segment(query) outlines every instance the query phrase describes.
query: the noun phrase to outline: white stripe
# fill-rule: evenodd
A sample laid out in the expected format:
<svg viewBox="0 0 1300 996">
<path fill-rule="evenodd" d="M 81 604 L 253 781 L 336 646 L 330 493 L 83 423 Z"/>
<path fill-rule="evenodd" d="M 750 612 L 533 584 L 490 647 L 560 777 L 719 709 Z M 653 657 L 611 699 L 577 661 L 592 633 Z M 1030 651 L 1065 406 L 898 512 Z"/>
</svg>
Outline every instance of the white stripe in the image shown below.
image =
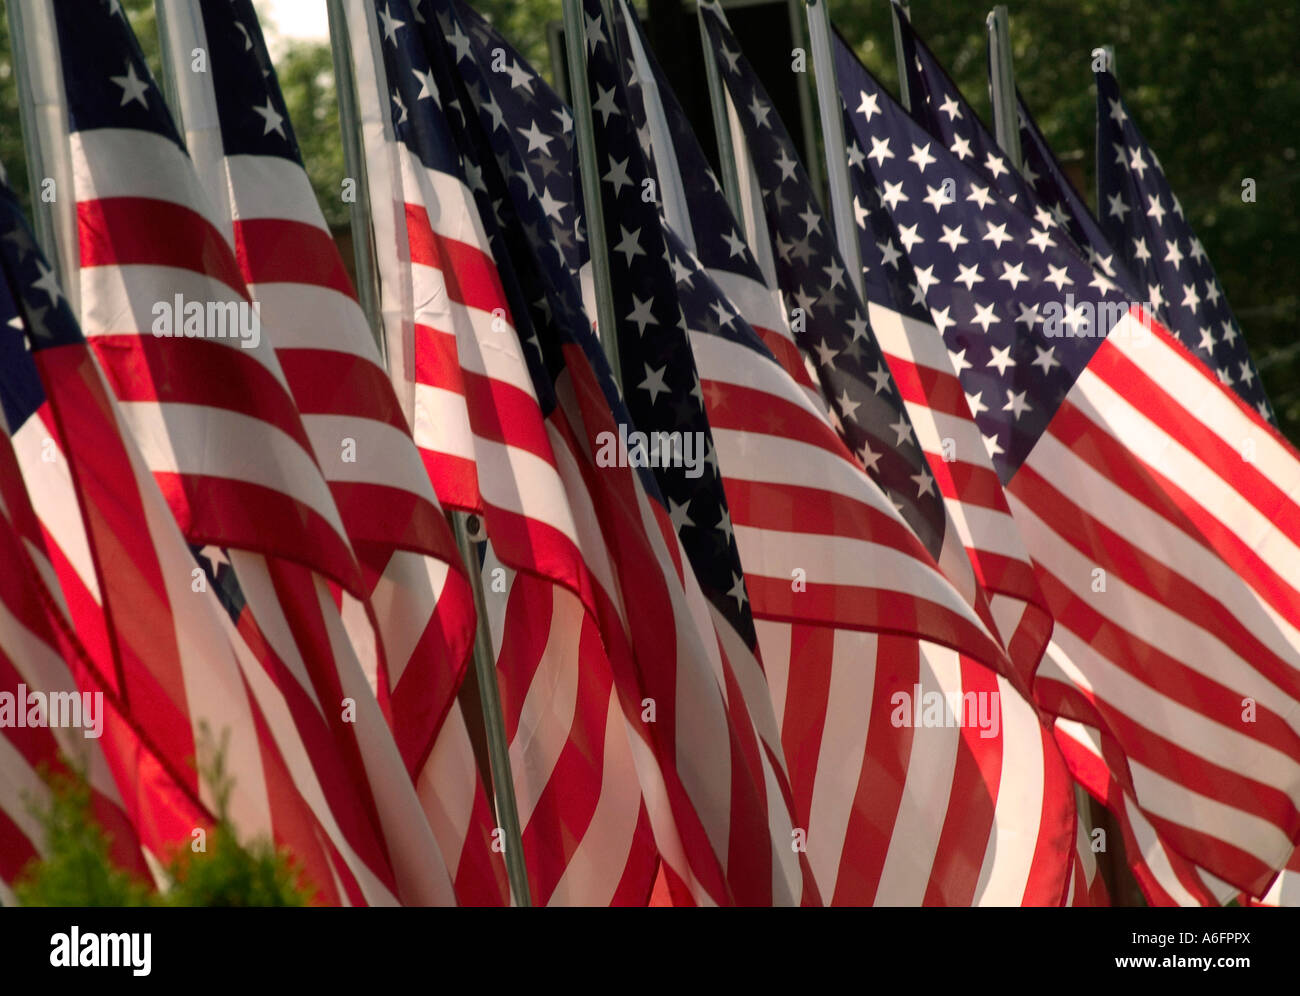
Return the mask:
<svg viewBox="0 0 1300 996">
<path fill-rule="evenodd" d="M 157 473 L 198 474 L 258 485 L 294 498 L 318 514 L 342 539 L 346 535 L 328 488 L 311 456 L 297 442 L 267 422 L 243 414 L 209 406 L 145 401 L 121 403 L 120 409 L 151 470 Z"/>
</svg>

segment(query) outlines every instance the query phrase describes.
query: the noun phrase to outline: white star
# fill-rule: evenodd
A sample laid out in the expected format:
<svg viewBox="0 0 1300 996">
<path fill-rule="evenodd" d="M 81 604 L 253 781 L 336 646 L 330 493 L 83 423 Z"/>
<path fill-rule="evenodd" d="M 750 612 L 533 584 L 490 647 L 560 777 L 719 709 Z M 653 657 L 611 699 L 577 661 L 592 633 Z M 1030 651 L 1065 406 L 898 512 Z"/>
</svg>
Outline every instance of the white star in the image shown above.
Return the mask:
<svg viewBox="0 0 1300 996">
<path fill-rule="evenodd" d="M 781 169 L 782 175 L 781 183 L 788 179 L 794 180 L 797 162 L 788 156 L 784 147 L 782 147 L 779 158 L 774 163 Z"/>
<path fill-rule="evenodd" d="M 515 129 L 528 141 L 527 155 L 539 150 L 545 155 L 549 155 L 549 141 L 553 140 L 553 136 L 548 136 L 538 128 L 536 121 L 530 121 L 530 129 L 519 128 Z"/>
<path fill-rule="evenodd" d="M 614 187 L 614 197 L 618 196 L 619 191 L 626 187 L 634 186 L 631 177 L 627 175 L 627 159 L 616 160 L 611 156 L 609 162 L 609 172 L 600 178 Z"/>
<path fill-rule="evenodd" d="M 1002 243 L 1011 240 L 1012 236 L 1008 235 L 1006 231 L 1006 222 L 999 225 L 993 225 L 986 222 L 987 228 L 986 233 L 982 238 L 983 241 L 993 241 L 996 250 L 1000 251 Z"/>
<path fill-rule="evenodd" d="M 639 244 L 639 238 L 640 228 L 630 231 L 620 225 L 621 239 L 620 243 L 614 246 L 614 251 L 625 253 L 627 265 L 631 265 L 632 259 L 639 255 L 645 255 L 644 251 Z"/>
<path fill-rule="evenodd" d="M 981 187 L 972 183 L 971 190 L 966 199 L 978 204 L 981 210 L 985 210 L 992 201 L 988 187 Z"/>
<path fill-rule="evenodd" d="M 878 463 L 881 458 L 882 454 L 872 451 L 868 445 L 864 443 L 863 447 L 856 454 L 866 470 L 879 473 Z"/>
<path fill-rule="evenodd" d="M 960 159 L 963 160 L 973 155 L 969 140 L 961 135 L 957 135 L 950 147 L 950 151 Z"/>
<path fill-rule="evenodd" d="M 1131 158 L 1129 163 L 1129 167 L 1138 174 L 1140 179 L 1144 179 L 1145 171 L 1148 167 L 1141 154 L 1141 148 L 1132 148 L 1130 151 Z"/>
<path fill-rule="evenodd" d="M 933 275 L 934 265 L 922 268 L 918 267 L 915 271 L 918 286 L 922 296 L 926 295 L 931 287 L 940 282 L 939 278 Z"/>
<path fill-rule="evenodd" d="M 926 184 L 927 196 L 923 198 L 923 202 L 932 205 L 936 213 L 943 207 L 952 203 L 952 199 L 948 195 L 942 183 L 937 189 Z"/>
<path fill-rule="evenodd" d="M 938 161 L 929 153 L 930 143 L 926 143 L 925 147 L 920 147 L 914 144 L 912 146 L 913 154 L 908 157 L 908 161 L 913 162 L 922 174 L 928 165 Z"/>
<path fill-rule="evenodd" d="M 964 283 L 968 291 L 973 290 L 974 283 L 979 282 L 984 282 L 984 278 L 978 273 L 978 262 L 968 266 L 962 264 L 958 264 L 958 275 L 953 278 L 954 283 Z"/>
<path fill-rule="evenodd" d="M 1020 313 L 1016 320 L 1016 324 L 1024 324 L 1031 330 L 1037 325 L 1042 323 L 1043 319 L 1039 313 L 1039 305 L 1036 303 L 1032 305 L 1028 305 L 1019 303 Z"/>
<path fill-rule="evenodd" d="M 1196 348 L 1202 349 L 1212 354 L 1214 348 L 1215 342 L 1211 329 L 1202 325 L 1199 329 L 1200 337 L 1200 341 Z"/>
<path fill-rule="evenodd" d="M 651 404 L 654 404 L 659 393 L 671 394 L 671 390 L 666 385 L 664 377 L 667 367 L 666 365 L 654 371 L 649 364 L 645 364 L 646 378 L 637 386 L 641 389 L 647 390 L 651 397 Z"/>
<path fill-rule="evenodd" d="M 1175 271 L 1179 270 L 1179 266 L 1184 257 L 1179 247 L 1176 239 L 1172 240 L 1167 240 L 1167 253 L 1164 260 L 1173 264 Z"/>
<path fill-rule="evenodd" d="M 562 210 L 566 203 L 556 199 L 550 194 L 549 190 L 544 188 L 542 196 L 539 198 L 539 202 L 547 215 L 553 218 L 557 222 L 562 221 Z"/>
<path fill-rule="evenodd" d="M 986 158 L 985 168 L 995 179 L 1004 173 L 1009 172 L 1004 159 L 990 152 Z"/>
<path fill-rule="evenodd" d="M 1147 216 L 1155 218 L 1157 225 L 1162 224 L 1163 216 L 1167 213 L 1161 204 L 1158 195 L 1148 195 L 1149 207 L 1147 211 Z"/>
<path fill-rule="evenodd" d="M 998 279 L 1003 281 L 1007 281 L 1011 284 L 1013 291 L 1017 289 L 1019 282 L 1024 282 L 1029 279 L 1023 272 L 1023 262 L 1017 262 L 1013 268 L 1008 262 L 1003 261 L 1004 272 Z"/>
<path fill-rule="evenodd" d="M 1069 277 L 1065 266 L 1058 267 L 1048 264 L 1049 275 L 1043 278 L 1045 282 L 1052 283 L 1056 288 L 1059 293 L 1065 285 L 1073 285 L 1074 281 Z"/>
<path fill-rule="evenodd" d="M 950 95 L 945 95 L 945 99 L 941 105 L 940 110 L 949 116 L 950 122 L 960 118 L 963 116 L 959 108 L 960 106 L 956 100 Z"/>
<path fill-rule="evenodd" d="M 868 373 L 868 378 L 874 383 L 873 394 L 877 395 L 888 388 L 890 384 L 890 374 L 883 364 L 879 364 L 874 371 Z"/>
<path fill-rule="evenodd" d="M 400 112 L 397 124 L 405 122 L 408 117 L 408 113 L 404 104 L 398 91 L 394 91 L 390 97 Z"/>
<path fill-rule="evenodd" d="M 917 498 L 932 493 L 934 478 L 929 474 L 927 470 L 923 467 L 920 474 L 914 475 L 909 475 L 911 480 L 917 484 Z"/>
<path fill-rule="evenodd" d="M 837 404 L 844 417 L 856 420 L 855 414 L 857 409 L 861 406 L 861 402 L 857 402 L 852 399 L 845 388 L 840 397 L 836 399 Z"/>
<path fill-rule="evenodd" d="M 125 75 L 109 77 L 111 81 L 124 89 L 119 106 L 124 106 L 133 101 L 138 100 L 141 105 L 147 108 L 148 104 L 146 97 L 149 87 L 149 83 L 139 78 L 136 74 L 134 64 L 128 60 Z"/>
<path fill-rule="evenodd" d="M 1124 110 L 1120 100 L 1110 100 L 1108 97 L 1108 102 L 1110 106 L 1110 117 L 1117 123 L 1121 125 L 1126 121 L 1128 116 Z"/>
<path fill-rule="evenodd" d="M 950 317 L 951 306 L 946 306 L 941 309 L 936 309 L 932 311 L 932 320 L 939 334 L 943 335 L 948 327 L 956 324 L 956 320 Z M 961 354 L 964 358 L 964 349 Z"/>
<path fill-rule="evenodd" d="M 743 579 L 740 575 L 733 573 L 733 587 L 726 593 L 737 600 L 737 606 L 738 610 L 743 608 L 747 600 Z"/>
<path fill-rule="evenodd" d="M 511 88 L 515 89 L 523 86 L 528 93 L 532 94 L 533 75 L 520 61 L 513 61 L 504 71 L 510 76 Z"/>
<path fill-rule="evenodd" d="M 947 351 L 953 365 L 954 373 L 959 377 L 967 369 L 972 369 L 972 364 L 965 358 L 966 350 L 964 347 L 960 352 L 955 353 L 951 351 Z M 945 312 L 949 309 L 945 308 Z"/>
<path fill-rule="evenodd" d="M 871 151 L 867 154 L 867 158 L 876 160 L 878 166 L 883 166 L 885 160 L 895 158 L 890 148 L 888 139 L 878 139 L 873 136 L 870 140 L 872 145 Z"/>
<path fill-rule="evenodd" d="M 686 526 L 694 526 L 695 524 L 689 515 L 690 498 L 680 505 L 669 497 L 670 515 L 674 530 L 678 532 Z"/>
<path fill-rule="evenodd" d="M 887 181 L 884 184 L 884 190 L 880 196 L 882 201 L 889 206 L 891 210 L 896 210 L 899 203 L 908 201 L 911 199 L 901 191 L 903 186 L 902 181 L 892 184 Z"/>
<path fill-rule="evenodd" d="M 1054 346 L 1045 349 L 1035 344 L 1036 357 L 1031 364 L 1033 366 L 1041 366 L 1044 374 L 1048 374 L 1055 367 L 1060 365 L 1060 361 L 1054 358 Z"/>
<path fill-rule="evenodd" d="M 810 204 L 808 208 L 797 216 L 806 224 L 806 236 L 811 235 L 819 230 L 821 222 L 820 216 L 815 212 Z"/>
<path fill-rule="evenodd" d="M 1124 200 L 1122 194 L 1117 193 L 1113 195 L 1107 195 L 1107 199 L 1109 203 L 1109 215 L 1118 218 L 1122 224 L 1125 214 L 1131 210 Z"/>
<path fill-rule="evenodd" d="M 878 98 L 877 94 L 868 95 L 864 91 L 860 91 L 861 103 L 857 109 L 857 113 L 863 114 L 868 123 L 875 114 L 881 113 L 878 106 Z"/>
<path fill-rule="evenodd" d="M 882 252 L 882 263 L 887 266 L 891 266 L 897 269 L 897 261 L 901 258 L 902 254 L 894 245 L 892 241 L 887 239 L 885 243 L 877 243 L 877 248 Z"/>
<path fill-rule="evenodd" d="M 967 403 L 973 417 L 977 417 L 988 409 L 982 400 L 982 391 L 973 394 L 965 394 Z"/>
<path fill-rule="evenodd" d="M 767 120 L 767 116 L 770 112 L 771 108 L 760 101 L 759 95 L 755 93 L 751 104 L 749 108 L 756 123 L 759 127 L 771 127 Z"/>
<path fill-rule="evenodd" d="M 32 282 L 31 287 L 40 290 L 46 294 L 51 306 L 57 307 L 60 299 L 67 299 L 58 284 L 57 278 L 53 270 L 45 266 L 38 258 L 36 264 L 40 275 L 38 279 Z"/>
<path fill-rule="evenodd" d="M 986 334 L 990 325 L 1000 323 L 1001 320 L 993 313 L 994 304 L 990 303 L 986 305 L 975 305 L 975 316 L 970 320 L 972 324 L 980 325 Z"/>
<path fill-rule="evenodd" d="M 417 96 L 417 100 L 426 98 L 438 101 L 439 91 L 431 71 L 420 72 L 419 70 L 413 69 L 413 74 L 420 83 L 421 88 Z"/>
<path fill-rule="evenodd" d="M 998 443 L 996 434 L 988 435 L 981 433 L 981 437 L 991 460 L 1005 452 L 1002 446 Z"/>
<path fill-rule="evenodd" d="M 393 18 L 389 9 L 389 5 L 385 4 L 385 9 L 378 15 L 383 22 L 383 29 L 385 40 L 390 41 L 396 46 L 395 36 L 397 29 L 403 26 L 405 22 L 399 21 Z"/>
<path fill-rule="evenodd" d="M 823 365 L 829 366 L 833 365 L 834 358 L 838 355 L 838 352 L 830 347 L 828 341 L 823 339 L 814 349 L 818 356 L 818 361 Z"/>
<path fill-rule="evenodd" d="M 643 336 L 647 325 L 658 325 L 652 314 L 653 296 L 645 301 L 641 301 L 634 293 L 632 296 L 633 310 L 626 316 L 626 320 L 637 325 L 639 334 Z"/>
<path fill-rule="evenodd" d="M 732 258 L 739 256 L 743 257 L 747 248 L 743 239 L 736 232 L 730 232 L 723 236 L 728 245 L 729 251 Z"/>
<path fill-rule="evenodd" d="M 899 236 L 899 240 L 903 245 L 905 251 L 910 254 L 916 244 L 925 242 L 925 239 L 919 236 L 917 232 L 918 224 L 908 226 L 899 226 L 898 230 Z"/>
<path fill-rule="evenodd" d="M 1134 238 L 1134 259 L 1141 261 L 1146 261 L 1151 259 L 1151 255 L 1146 245 L 1144 237 Z"/>
<path fill-rule="evenodd" d="M 1050 236 L 1046 229 L 1031 229 L 1032 233 L 1028 243 L 1036 247 L 1041 253 L 1045 253 L 1049 247 L 1053 247 L 1057 244 Z"/>
<path fill-rule="evenodd" d="M 960 245 L 966 244 L 970 241 L 962 235 L 962 224 L 953 228 L 943 225 L 944 234 L 938 241 L 949 245 L 950 251 L 955 252 Z"/>
<path fill-rule="evenodd" d="M 900 419 L 897 423 L 893 423 L 887 426 L 896 433 L 896 445 L 900 446 L 906 441 L 910 441 L 912 434 L 912 428 L 905 415 L 900 415 Z"/>
<path fill-rule="evenodd" d="M 1016 365 L 1016 361 L 1009 356 L 1012 347 L 1009 345 L 1001 348 L 994 347 L 991 352 L 991 357 L 986 366 L 996 368 L 1000 376 L 1005 376 L 1007 367 L 1012 367 Z"/>
<path fill-rule="evenodd" d="M 622 114 L 615 102 L 616 94 L 616 87 L 606 90 L 597 83 L 598 98 L 593 105 L 593 110 L 602 114 L 602 124 L 607 124 L 611 116 Z"/>
</svg>

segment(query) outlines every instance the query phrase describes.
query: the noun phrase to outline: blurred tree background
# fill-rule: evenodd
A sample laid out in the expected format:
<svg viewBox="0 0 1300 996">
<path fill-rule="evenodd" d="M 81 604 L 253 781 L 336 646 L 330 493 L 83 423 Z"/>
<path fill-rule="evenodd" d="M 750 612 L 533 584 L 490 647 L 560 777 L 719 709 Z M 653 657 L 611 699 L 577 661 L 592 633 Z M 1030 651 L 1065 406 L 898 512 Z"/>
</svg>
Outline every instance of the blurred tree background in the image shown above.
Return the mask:
<svg viewBox="0 0 1300 996">
<path fill-rule="evenodd" d="M 1089 52 L 1098 45 L 1113 44 L 1121 87 L 1140 128 L 1158 155 L 1210 258 L 1250 342 L 1286 433 L 1300 441 L 1300 352 L 1296 316 L 1300 295 L 1300 165 L 1297 161 L 1300 78 L 1294 67 L 1300 43 L 1300 7 L 1289 0 L 1181 0 L 1156 4 L 1142 0 L 1021 0 L 1009 3 L 1016 82 L 1060 158 L 1082 170 L 1085 197 L 1094 202 L 1094 101 Z M 309 171 L 330 224 L 341 230 L 348 219 L 337 192 L 344 173 L 329 49 L 321 44 L 291 42 L 278 49 L 277 68 Z M 985 17 L 991 0 L 912 0 L 912 21 L 986 121 L 990 120 L 986 75 Z M 889 4 L 884 0 L 830 0 L 831 17 L 867 65 L 891 87 L 897 80 Z M 549 78 L 547 25 L 560 19 L 560 0 L 470 0 Z M 22 195 L 27 185 L 6 21 L 0 24 L 0 158 Z M 672 32 L 650 32 L 665 63 L 683 58 L 676 32 L 688 30 L 695 45 L 692 0 L 637 0 L 642 13 L 679 26 Z M 123 0 L 152 65 L 157 66 L 157 41 L 151 0 Z M 1242 180 L 1256 180 L 1256 202 L 1241 201 Z"/>
</svg>

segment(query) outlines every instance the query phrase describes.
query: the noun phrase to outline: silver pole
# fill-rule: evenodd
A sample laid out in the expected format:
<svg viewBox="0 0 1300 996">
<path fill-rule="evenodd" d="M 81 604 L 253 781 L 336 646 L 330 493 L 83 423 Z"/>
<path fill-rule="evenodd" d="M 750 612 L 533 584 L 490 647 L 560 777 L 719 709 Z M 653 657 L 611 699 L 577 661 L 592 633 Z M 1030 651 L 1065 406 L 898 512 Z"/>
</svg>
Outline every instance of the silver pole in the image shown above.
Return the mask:
<svg viewBox="0 0 1300 996">
<path fill-rule="evenodd" d="M 908 82 L 908 74 L 903 44 L 902 29 L 900 19 L 905 17 L 910 23 L 910 5 L 904 0 L 891 4 L 891 14 L 895 44 L 897 69 L 899 78 L 899 98 L 901 106 L 906 110 L 910 110 L 910 96 Z"/>
<path fill-rule="evenodd" d="M 864 297 L 861 255 L 853 209 L 843 118 L 836 77 L 827 0 L 807 0 L 807 13 L 817 88 L 817 93 L 830 194 L 831 210 L 838 247 L 859 295 Z"/>
<path fill-rule="evenodd" d="M 1016 104 L 1009 35 L 1009 17 L 1006 5 L 997 5 L 987 16 L 988 40 L 990 50 L 992 103 L 996 137 L 999 145 L 1017 171 L 1021 171 L 1023 161 L 1019 138 L 1018 112 Z"/>
<path fill-rule="evenodd" d="M 623 389 L 617 334 L 617 321 L 613 299 L 601 198 L 600 179 L 586 61 L 587 40 L 582 0 L 562 0 L 569 74 L 569 82 L 583 198 L 585 207 L 586 234 L 593 275 L 597 313 L 596 317 L 598 333 L 609 360 L 620 394 Z M 612 31 L 612 19 L 602 3 L 602 16 L 607 30 Z"/>
<path fill-rule="evenodd" d="M 715 130 L 723 190 L 736 220 L 743 220 L 743 202 L 727 106 L 727 98 L 704 18 L 704 10 L 701 4 L 696 10 Z"/>
<path fill-rule="evenodd" d="M 42 200 L 40 187 L 46 175 L 37 121 L 29 60 L 30 52 L 23 20 L 22 4 L 16 0 L 7 3 L 11 51 L 16 71 L 20 121 L 28 175 L 28 186 L 31 199 L 31 212 L 37 240 L 61 287 L 67 287 L 67 274 L 63 273 L 63 261 L 58 250 L 55 221 L 50 204 Z"/>
<path fill-rule="evenodd" d="M 474 535 L 482 528 L 479 516 L 451 513 L 451 519 L 462 561 L 469 576 L 477 618 L 473 658 L 486 734 L 497 818 L 505 837 L 505 860 L 509 882 L 516 907 L 529 907 L 531 902 L 508 743 L 506 737 L 494 656 L 477 550 Z"/>
<path fill-rule="evenodd" d="M 349 177 L 354 181 L 353 200 L 350 205 L 350 223 L 357 280 L 358 299 L 384 361 L 388 363 L 387 346 L 379 305 L 379 286 L 373 232 L 371 228 L 369 194 L 355 81 L 350 56 L 350 38 L 342 0 L 327 0 L 327 11 L 345 165 Z"/>
<path fill-rule="evenodd" d="M 170 40 L 168 24 L 167 0 L 155 0 L 156 30 L 160 41 L 161 81 L 164 98 L 179 136 L 184 143 L 186 133 L 177 81 L 178 68 L 175 62 L 176 53 Z"/>
</svg>

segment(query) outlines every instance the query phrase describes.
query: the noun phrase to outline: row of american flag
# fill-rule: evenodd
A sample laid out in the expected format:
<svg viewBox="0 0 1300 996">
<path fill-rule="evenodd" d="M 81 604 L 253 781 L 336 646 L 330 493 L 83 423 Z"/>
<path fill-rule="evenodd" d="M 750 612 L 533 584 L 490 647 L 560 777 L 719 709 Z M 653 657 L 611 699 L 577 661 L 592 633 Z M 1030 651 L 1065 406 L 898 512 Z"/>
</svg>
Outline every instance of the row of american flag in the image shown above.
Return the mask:
<svg viewBox="0 0 1300 996">
<path fill-rule="evenodd" d="M 54 242 L 43 251 L 8 184 L 0 194 L 0 391 L 6 432 L 0 440 L 0 687 L 102 693 L 104 735 L 38 726 L 0 728 L 0 897 L 45 846 L 31 803 L 47 793 L 42 768 L 83 767 L 118 863 L 150 879 L 169 850 L 215 819 L 218 800 L 195 763 L 219 749 L 233 778 L 227 816 L 242 837 L 274 839 L 325 904 L 1104 905 L 1092 805 L 1107 807 L 1145 900 L 1158 905 L 1296 901 L 1300 810 L 1300 455 L 1281 437 L 1223 289 L 1107 66 L 1097 70 L 1099 207 L 1093 215 L 1019 101 L 1023 169 L 1016 169 L 905 18 L 900 23 L 911 112 L 903 109 L 837 36 L 832 41 L 861 274 L 850 273 L 799 153 L 718 5 L 700 4 L 706 58 L 716 61 L 737 168 L 732 198 L 725 194 L 625 0 L 588 0 L 568 29 L 584 42 L 586 97 L 573 112 L 495 28 L 460 0 L 344 0 L 334 8 L 355 90 L 363 179 L 373 253 L 377 314 L 366 315 L 322 218 L 251 0 L 167 0 L 161 31 L 171 101 L 151 75 L 122 7 L 112 0 L 9 0 L 22 24 L 27 134 L 54 197 L 40 200 Z M 261 339 L 155 334 L 157 307 L 180 299 L 220 307 L 256 303 Z M 492 783 L 469 663 L 476 644 L 494 659 L 512 784 Z M 642 432 L 698 441 L 698 461 L 603 459 L 607 443 Z M 483 532 L 462 560 L 447 513 L 472 513 Z M 957 722 L 923 722 L 935 693 L 957 704 Z M 521 847 L 528 896 L 507 877 L 507 848 Z M 519 840 L 497 825 L 506 794 L 518 810 Z M 577 166 L 584 140 L 597 151 L 585 186 Z"/>
</svg>

